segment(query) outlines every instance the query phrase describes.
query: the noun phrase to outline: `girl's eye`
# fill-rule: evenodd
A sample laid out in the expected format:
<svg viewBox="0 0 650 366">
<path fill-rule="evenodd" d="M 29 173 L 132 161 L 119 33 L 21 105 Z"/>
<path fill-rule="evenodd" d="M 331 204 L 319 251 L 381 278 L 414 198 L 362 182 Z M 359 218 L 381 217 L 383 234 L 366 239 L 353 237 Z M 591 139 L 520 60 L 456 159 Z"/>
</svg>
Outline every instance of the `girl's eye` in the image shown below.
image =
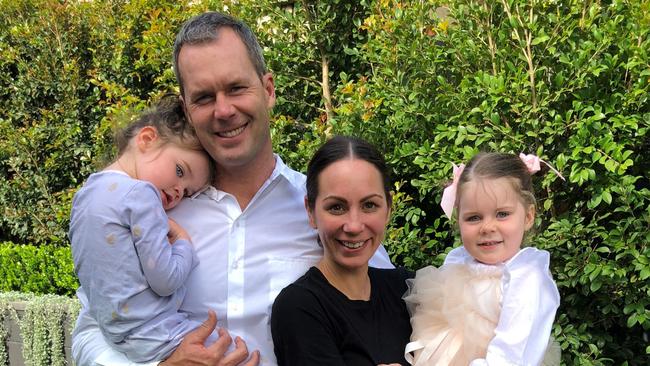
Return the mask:
<svg viewBox="0 0 650 366">
<path fill-rule="evenodd" d="M 505 218 L 509 216 L 510 214 L 509 212 L 505 211 L 501 211 L 497 212 L 497 218 Z"/>
<path fill-rule="evenodd" d="M 184 175 L 184 171 L 182 167 L 180 165 L 176 164 L 176 173 L 177 177 L 182 178 Z"/>
<path fill-rule="evenodd" d="M 473 215 L 465 218 L 465 221 L 470 222 L 476 222 L 480 220 L 480 217 L 477 215 Z"/>
</svg>

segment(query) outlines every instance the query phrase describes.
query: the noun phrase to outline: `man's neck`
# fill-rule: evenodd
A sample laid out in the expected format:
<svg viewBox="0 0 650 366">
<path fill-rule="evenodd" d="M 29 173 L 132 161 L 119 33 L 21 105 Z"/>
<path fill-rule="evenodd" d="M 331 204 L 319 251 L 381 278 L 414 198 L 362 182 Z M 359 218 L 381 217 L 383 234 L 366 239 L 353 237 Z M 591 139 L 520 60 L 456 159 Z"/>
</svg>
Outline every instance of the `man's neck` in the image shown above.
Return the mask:
<svg viewBox="0 0 650 366">
<path fill-rule="evenodd" d="M 242 211 L 246 208 L 252 199 L 272 173 L 275 168 L 276 163 L 275 156 L 270 152 L 256 162 L 239 167 L 217 167 L 217 174 L 214 186 L 218 189 L 233 195 L 237 200 Z"/>
</svg>

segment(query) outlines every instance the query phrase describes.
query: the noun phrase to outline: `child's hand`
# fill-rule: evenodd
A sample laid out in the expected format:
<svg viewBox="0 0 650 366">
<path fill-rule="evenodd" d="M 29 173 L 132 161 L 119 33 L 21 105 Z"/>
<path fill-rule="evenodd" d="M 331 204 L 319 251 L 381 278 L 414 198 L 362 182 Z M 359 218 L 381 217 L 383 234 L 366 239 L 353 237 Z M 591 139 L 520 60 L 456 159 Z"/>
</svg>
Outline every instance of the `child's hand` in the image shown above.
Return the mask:
<svg viewBox="0 0 650 366">
<path fill-rule="evenodd" d="M 184 239 L 190 241 L 192 241 L 190 237 L 184 229 L 172 219 L 168 219 L 169 229 L 167 236 L 170 243 L 170 244 L 174 244 L 175 241 L 179 239 Z"/>
</svg>

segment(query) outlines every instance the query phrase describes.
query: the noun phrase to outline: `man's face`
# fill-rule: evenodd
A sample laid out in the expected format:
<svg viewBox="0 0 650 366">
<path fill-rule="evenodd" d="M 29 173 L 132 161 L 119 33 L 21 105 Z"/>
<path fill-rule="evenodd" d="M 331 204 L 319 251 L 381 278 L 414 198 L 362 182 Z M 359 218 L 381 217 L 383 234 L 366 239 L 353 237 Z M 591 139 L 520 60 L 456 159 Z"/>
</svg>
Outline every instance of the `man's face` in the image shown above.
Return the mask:
<svg viewBox="0 0 650 366">
<path fill-rule="evenodd" d="M 274 83 L 270 72 L 259 78 L 248 55 L 246 47 L 236 33 L 228 27 L 219 28 L 218 40 L 203 44 L 183 46 L 178 57 L 179 70 L 184 87 L 183 103 L 189 118 L 202 144 L 216 162 L 219 168 L 235 168 L 254 164 L 266 158 L 265 151 L 271 152 L 271 144 L 269 122 L 269 112 L 275 102 Z"/>
</svg>

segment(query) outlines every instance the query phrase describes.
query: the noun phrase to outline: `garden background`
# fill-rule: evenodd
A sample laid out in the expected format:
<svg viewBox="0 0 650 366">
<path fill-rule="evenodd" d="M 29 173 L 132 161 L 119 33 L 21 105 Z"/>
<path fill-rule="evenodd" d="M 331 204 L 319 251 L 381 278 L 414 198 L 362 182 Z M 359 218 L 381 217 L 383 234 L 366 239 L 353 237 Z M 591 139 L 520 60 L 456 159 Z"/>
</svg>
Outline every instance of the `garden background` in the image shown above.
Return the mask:
<svg viewBox="0 0 650 366">
<path fill-rule="evenodd" d="M 650 365 L 650 182 L 648 175 L 650 168 L 650 0 L 419 0 L 300 0 L 179 1 L 171 0 L 0 0 L 0 210 L 0 290 L 73 296 L 76 285 L 66 232 L 72 196 L 87 176 L 113 155 L 112 132 L 161 95 L 178 90 L 171 65 L 172 39 L 184 20 L 204 10 L 224 10 L 247 21 L 259 37 L 275 79 L 278 98 L 271 125 L 275 149 L 290 166 L 303 171 L 312 152 L 333 133 L 363 136 L 381 148 L 394 170 L 394 214 L 385 244 L 394 262 L 415 269 L 428 264 L 439 265 L 459 238 L 439 207 L 442 189 L 451 177 L 452 163 L 465 162 L 478 151 L 533 152 L 556 167 L 567 178 L 566 182 L 544 171 L 535 178 L 539 216 L 532 244 L 551 252 L 552 270 L 563 300 L 552 332 L 563 348 L 564 365 Z"/>
</svg>

